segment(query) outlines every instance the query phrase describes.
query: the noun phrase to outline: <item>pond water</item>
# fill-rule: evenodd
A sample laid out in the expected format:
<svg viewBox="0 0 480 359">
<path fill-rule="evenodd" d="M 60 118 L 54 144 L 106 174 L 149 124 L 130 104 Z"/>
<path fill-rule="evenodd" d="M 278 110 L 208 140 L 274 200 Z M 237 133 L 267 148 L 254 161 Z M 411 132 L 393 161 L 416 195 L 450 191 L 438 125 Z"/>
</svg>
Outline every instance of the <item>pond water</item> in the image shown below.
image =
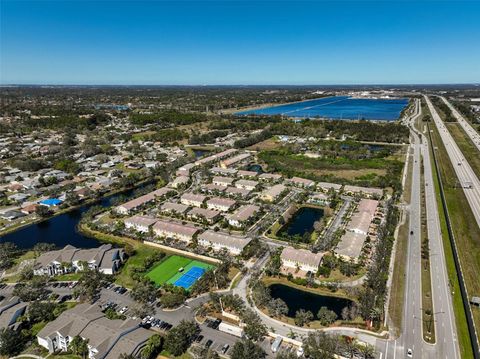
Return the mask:
<svg viewBox="0 0 480 359">
<path fill-rule="evenodd" d="M 318 117 L 323 118 L 349 120 L 367 119 L 374 120 L 393 121 L 398 119 L 402 110 L 408 105 L 408 99 L 404 98 L 396 99 L 351 98 L 347 96 L 337 96 L 333 97 L 327 97 L 300 102 L 273 106 L 259 109 L 237 112 L 236 115 L 280 115 L 289 117 L 310 118 Z"/>
<path fill-rule="evenodd" d="M 264 172 L 262 166 L 258 164 L 252 164 L 247 167 L 248 172 L 249 171 L 253 171 L 258 173 L 259 174 L 265 173 Z"/>
<path fill-rule="evenodd" d="M 37 224 L 33 224 L 13 232 L 0 237 L 0 242 L 12 242 L 22 249 L 30 249 L 36 244 L 41 242 L 46 243 L 52 243 L 61 248 L 68 244 L 72 245 L 79 248 L 92 248 L 100 246 L 102 243 L 93 238 L 87 237 L 81 234 L 77 230 L 77 226 L 83 213 L 93 206 L 98 205 L 105 207 L 111 206 L 112 201 L 121 196 L 130 197 L 135 194 L 135 190 L 144 186 L 142 186 L 120 193 L 103 198 L 95 203 L 89 204 L 68 212 L 51 218 Z"/>
<path fill-rule="evenodd" d="M 210 152 L 212 152 L 207 150 L 201 149 L 192 149 L 194 153 L 195 158 L 198 159 L 204 156 Z"/>
<path fill-rule="evenodd" d="M 301 207 L 285 225 L 281 229 L 278 234 L 285 234 L 291 236 L 299 235 L 302 236 L 306 233 L 311 233 L 313 230 L 313 226 L 315 222 L 321 219 L 324 215 L 324 210 L 320 208 L 306 207 Z"/>
<path fill-rule="evenodd" d="M 295 317 L 296 310 L 303 309 L 307 311 L 311 311 L 316 319 L 319 309 L 323 306 L 335 312 L 340 319 L 342 310 L 342 309 L 353 304 L 351 300 L 344 298 L 332 296 L 326 296 L 312 293 L 281 284 L 273 284 L 269 286 L 271 297 L 275 299 L 280 298 L 287 304 L 289 310 L 287 315 L 290 317 Z"/>
</svg>

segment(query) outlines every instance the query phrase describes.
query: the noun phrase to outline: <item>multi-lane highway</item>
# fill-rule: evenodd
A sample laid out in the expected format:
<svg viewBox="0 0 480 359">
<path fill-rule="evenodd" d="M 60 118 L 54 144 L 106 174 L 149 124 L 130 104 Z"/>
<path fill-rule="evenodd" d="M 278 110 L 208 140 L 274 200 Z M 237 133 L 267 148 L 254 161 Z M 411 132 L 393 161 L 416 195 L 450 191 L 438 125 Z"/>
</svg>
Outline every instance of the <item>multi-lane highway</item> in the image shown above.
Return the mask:
<svg viewBox="0 0 480 359">
<path fill-rule="evenodd" d="M 451 109 L 452 113 L 467 134 L 475 145 L 480 152 L 480 134 L 472 127 L 468 121 L 466 121 L 459 111 L 457 111 L 445 97 L 441 97 L 441 98 L 447 106 Z"/>
<path fill-rule="evenodd" d="M 437 357 L 457 359 L 460 359 L 459 349 L 455 319 L 453 308 L 453 302 L 450 290 L 446 265 L 439 215 L 432 170 L 432 161 L 430 155 L 428 138 L 422 133 L 422 153 L 424 168 L 424 179 L 425 201 L 428 237 L 429 241 L 430 255 L 431 285 L 435 326 L 436 343 L 435 350 Z"/>
<path fill-rule="evenodd" d="M 451 162 L 461 186 L 462 186 L 466 197 L 468 201 L 477 223 L 480 227 L 480 181 L 467 161 L 432 104 L 429 98 L 425 95 L 425 99 L 431 113 L 434 121 Z"/>
<path fill-rule="evenodd" d="M 421 113 L 420 101 L 416 101 L 416 108 L 414 114 L 405 122 L 411 129 L 413 154 L 412 163 L 412 186 L 409 210 L 409 242 L 407 252 L 406 278 L 403 323 L 401 334 L 399 338 L 382 343 L 377 340 L 377 347 L 381 353 L 381 358 L 405 358 L 410 348 L 413 358 L 437 358 L 460 359 L 459 349 L 451 296 L 448 281 L 445 258 L 440 228 L 439 216 L 435 194 L 428 141 L 425 135 L 417 131 L 414 127 L 414 123 Z M 434 306 L 436 340 L 435 344 L 428 344 L 423 339 L 423 317 L 421 279 L 421 209 L 424 204 L 426 208 L 427 222 L 427 230 L 429 241 L 433 308 Z M 423 160 L 425 204 L 421 203 L 421 172 L 422 156 Z"/>
</svg>

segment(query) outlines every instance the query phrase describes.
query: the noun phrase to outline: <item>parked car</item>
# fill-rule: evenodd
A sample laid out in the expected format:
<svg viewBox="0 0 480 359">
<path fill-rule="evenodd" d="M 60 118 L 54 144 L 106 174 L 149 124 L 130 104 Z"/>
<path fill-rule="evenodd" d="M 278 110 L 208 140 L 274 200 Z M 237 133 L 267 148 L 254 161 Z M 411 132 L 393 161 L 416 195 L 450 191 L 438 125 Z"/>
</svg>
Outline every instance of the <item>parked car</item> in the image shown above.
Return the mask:
<svg viewBox="0 0 480 359">
<path fill-rule="evenodd" d="M 209 339 L 205 344 L 205 348 L 208 348 L 206 349 L 210 348 L 210 347 L 213 343 L 213 341 Z"/>
</svg>

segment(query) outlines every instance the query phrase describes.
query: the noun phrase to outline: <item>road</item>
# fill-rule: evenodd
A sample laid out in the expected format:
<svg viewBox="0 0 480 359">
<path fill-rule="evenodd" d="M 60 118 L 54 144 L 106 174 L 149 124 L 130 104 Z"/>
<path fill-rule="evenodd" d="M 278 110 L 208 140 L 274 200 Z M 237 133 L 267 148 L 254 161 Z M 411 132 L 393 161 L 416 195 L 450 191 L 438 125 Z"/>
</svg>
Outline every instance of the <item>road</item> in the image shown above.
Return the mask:
<svg viewBox="0 0 480 359">
<path fill-rule="evenodd" d="M 480 181 L 467 161 L 456 143 L 427 96 L 424 96 L 437 129 L 444 144 L 448 155 L 460 184 L 463 188 L 466 197 L 468 201 L 477 223 L 480 227 Z"/>
<path fill-rule="evenodd" d="M 453 106 L 445 97 L 440 97 L 449 108 L 451 109 L 452 113 L 469 137 L 474 144 L 480 152 L 480 135 L 462 115 Z"/>
<path fill-rule="evenodd" d="M 460 359 L 452 300 L 449 287 L 439 217 L 432 171 L 428 140 L 425 135 L 417 132 L 413 127 L 414 122 L 421 113 L 420 101 L 417 101 L 415 113 L 408 122 L 413 140 L 413 155 L 412 188 L 409 208 L 410 216 L 409 228 L 408 259 L 406 270 L 406 286 L 402 332 L 398 339 L 386 342 L 384 347 L 379 349 L 383 358 L 404 358 L 408 349 L 412 349 L 414 358 L 437 358 Z M 436 341 L 434 345 L 426 343 L 423 339 L 422 311 L 421 272 L 421 205 L 425 205 L 427 222 L 427 235 L 429 240 L 432 292 L 432 298 L 435 315 L 435 323 Z M 425 204 L 421 204 L 421 157 L 423 157 Z M 383 343 L 378 342 L 377 347 Z"/>
</svg>

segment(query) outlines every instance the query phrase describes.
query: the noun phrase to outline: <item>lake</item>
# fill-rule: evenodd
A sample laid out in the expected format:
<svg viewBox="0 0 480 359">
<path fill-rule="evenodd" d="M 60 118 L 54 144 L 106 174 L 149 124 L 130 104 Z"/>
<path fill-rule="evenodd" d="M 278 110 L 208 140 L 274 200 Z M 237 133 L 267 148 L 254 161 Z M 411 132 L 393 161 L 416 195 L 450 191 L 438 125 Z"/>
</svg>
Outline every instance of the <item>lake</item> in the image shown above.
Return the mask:
<svg viewBox="0 0 480 359">
<path fill-rule="evenodd" d="M 236 115 L 279 115 L 288 117 L 311 118 L 319 117 L 320 118 L 353 120 L 364 119 L 373 120 L 394 121 L 398 119 L 402 110 L 407 106 L 409 100 L 405 98 L 399 99 L 383 99 L 353 98 L 346 96 L 334 96 L 300 102 L 269 107 L 258 109 L 237 112 Z"/>
<path fill-rule="evenodd" d="M 194 153 L 195 159 L 198 159 L 204 156 L 208 153 L 212 151 L 210 151 L 202 149 L 192 149 Z"/>
<path fill-rule="evenodd" d="M 280 229 L 279 234 L 285 234 L 291 236 L 299 235 L 302 236 L 306 233 L 310 233 L 313 231 L 313 227 L 314 223 L 322 218 L 324 214 L 324 210 L 320 208 L 306 207 L 301 207 L 285 225 Z"/>
<path fill-rule="evenodd" d="M 345 307 L 351 306 L 353 302 L 351 300 L 344 298 L 332 296 L 326 296 L 312 293 L 281 284 L 273 284 L 269 286 L 271 297 L 275 299 L 280 298 L 287 304 L 289 310 L 287 315 L 290 317 L 295 317 L 296 310 L 303 309 L 307 311 L 311 311 L 316 319 L 319 309 L 323 306 L 327 307 L 330 310 L 334 311 L 340 319 L 342 310 Z"/>
<path fill-rule="evenodd" d="M 39 223 L 30 225 L 0 237 L 0 242 L 12 242 L 22 249 L 29 249 L 39 242 L 52 243 L 61 248 L 68 244 L 72 245 L 79 248 L 94 248 L 100 246 L 102 243 L 96 239 L 84 236 L 77 231 L 77 226 L 83 213 L 91 207 L 95 205 L 100 205 L 103 207 L 109 207 L 113 201 L 120 196 L 132 197 L 136 189 L 143 187 L 143 186 L 103 198 L 97 202 L 83 206 L 68 212 L 48 219 Z"/>
</svg>

